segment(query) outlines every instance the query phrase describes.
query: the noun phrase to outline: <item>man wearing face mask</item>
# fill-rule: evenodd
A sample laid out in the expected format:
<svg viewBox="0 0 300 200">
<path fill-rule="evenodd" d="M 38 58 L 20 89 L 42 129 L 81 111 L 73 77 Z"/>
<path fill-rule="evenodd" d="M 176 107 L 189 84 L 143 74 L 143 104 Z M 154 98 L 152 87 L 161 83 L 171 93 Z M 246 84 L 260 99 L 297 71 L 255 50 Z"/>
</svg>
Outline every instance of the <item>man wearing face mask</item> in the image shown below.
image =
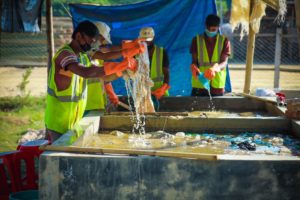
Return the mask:
<svg viewBox="0 0 300 200">
<path fill-rule="evenodd" d="M 93 49 L 89 53 L 90 58 L 92 59 L 92 63 L 100 67 L 102 67 L 105 61 L 116 59 L 122 57 L 122 48 L 119 46 L 113 46 L 110 38 L 110 29 L 108 25 L 102 22 L 93 22 L 97 27 L 100 34 L 99 39 L 94 45 Z M 93 110 L 103 110 L 107 104 L 106 99 L 106 93 L 109 100 L 114 106 L 118 105 L 119 101 L 118 97 L 115 93 L 112 86 L 111 82 L 109 82 L 97 79 L 88 79 L 88 90 L 86 110 L 87 112 Z"/>
<path fill-rule="evenodd" d="M 228 39 L 219 33 L 220 18 L 217 15 L 211 14 L 207 16 L 205 23 L 206 27 L 205 31 L 203 35 L 198 35 L 193 38 L 192 43 L 190 48 L 190 52 L 192 55 L 192 63 L 190 68 L 192 73 L 192 91 L 191 96 L 208 96 L 208 92 L 207 89 L 209 89 L 212 96 L 222 96 L 224 93 L 225 84 L 226 80 L 226 67 L 230 53 L 230 43 Z M 204 73 L 204 77 L 210 81 L 210 85 L 207 87 L 200 77 L 201 73 L 200 72 Z"/>
<path fill-rule="evenodd" d="M 154 83 L 154 85 L 151 89 L 152 98 L 156 112 L 157 111 L 159 110 L 159 104 L 158 100 L 163 96 L 169 96 L 168 88 L 169 89 L 170 88 L 169 81 L 169 60 L 167 52 L 163 47 L 158 47 L 160 46 L 155 45 L 153 41 L 155 36 L 154 29 L 151 27 L 145 27 L 140 30 L 139 37 L 140 38 L 145 40 L 147 44 L 150 64 L 150 77 Z"/>
<path fill-rule="evenodd" d="M 49 71 L 47 94 L 47 102 L 45 116 L 46 135 L 52 142 L 69 130 L 77 130 L 77 124 L 82 117 L 85 109 L 87 92 L 86 87 L 86 78 L 99 78 L 105 80 L 112 80 L 118 78 L 124 70 L 129 70 L 136 71 L 137 64 L 128 59 L 124 59 L 121 63 L 114 65 L 105 65 L 100 68 L 91 64 L 90 63 L 89 59 L 85 53 L 91 49 L 91 45 L 96 41 L 99 36 L 99 32 L 96 26 L 91 21 L 84 21 L 79 23 L 72 35 L 72 40 L 70 44 L 67 44 L 58 50 L 52 59 L 52 65 Z M 140 53 L 144 50 L 136 46 L 135 51 L 136 53 Z M 90 67 L 86 66 L 91 65 Z"/>
</svg>

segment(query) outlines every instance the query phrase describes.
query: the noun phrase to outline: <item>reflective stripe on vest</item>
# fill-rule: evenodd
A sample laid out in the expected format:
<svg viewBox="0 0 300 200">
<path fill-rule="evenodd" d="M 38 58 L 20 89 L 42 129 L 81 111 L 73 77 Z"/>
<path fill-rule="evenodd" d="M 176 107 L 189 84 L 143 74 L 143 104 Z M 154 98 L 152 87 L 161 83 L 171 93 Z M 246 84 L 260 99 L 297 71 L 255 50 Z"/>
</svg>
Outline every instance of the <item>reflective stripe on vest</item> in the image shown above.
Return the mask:
<svg viewBox="0 0 300 200">
<path fill-rule="evenodd" d="M 48 95 L 49 95 L 56 98 L 57 99 L 62 102 L 77 102 L 83 98 L 83 93 L 80 95 L 78 96 L 74 95 L 76 96 L 67 95 L 63 96 L 58 96 L 56 95 L 54 90 L 48 87 L 47 90 Z M 86 84 L 84 84 L 83 86 L 83 90 L 84 92 L 86 88 Z"/>
<path fill-rule="evenodd" d="M 99 78 L 91 78 L 89 79 L 88 80 L 88 86 L 87 99 L 86 110 L 98 110 L 103 109 L 105 108 L 106 100 L 106 93 L 104 92 L 103 83 Z M 104 60 L 95 60 L 94 63 L 95 64 L 100 67 L 103 67 Z"/>
<path fill-rule="evenodd" d="M 221 35 L 218 34 L 216 37 L 216 41 L 215 45 L 211 59 L 209 58 L 207 48 L 205 42 L 204 36 L 200 35 L 196 35 L 197 45 L 197 58 L 199 66 L 200 71 L 203 72 L 214 65 L 215 63 L 219 63 L 220 61 L 221 53 L 224 45 L 225 37 Z M 211 86 L 215 88 L 223 88 L 225 87 L 226 73 L 226 69 L 224 70 L 219 71 L 221 72 L 217 72 L 215 77 L 211 82 Z M 192 76 L 192 87 L 195 88 L 201 88 L 203 89 L 204 87 L 200 81 L 195 79 Z"/>
<path fill-rule="evenodd" d="M 153 91 L 157 89 L 163 85 L 164 76 L 163 71 L 163 52 L 163 48 L 158 46 L 154 45 L 154 50 L 151 62 L 151 69 L 150 76 L 154 83 L 154 85 L 151 89 L 151 91 Z M 165 96 L 169 96 L 168 90 L 167 92 L 166 90 Z"/>
<path fill-rule="evenodd" d="M 45 122 L 46 128 L 57 132 L 62 134 L 67 132 L 68 130 L 73 129 L 82 117 L 84 112 L 86 95 L 86 80 L 76 74 L 72 74 L 71 81 L 69 87 L 63 90 L 59 91 L 57 88 L 56 83 L 54 77 L 55 73 L 55 61 L 62 51 L 69 51 L 70 53 L 74 53 L 73 49 L 68 45 L 66 45 L 57 51 L 52 60 L 52 64 L 49 73 L 47 93 L 47 102 L 45 114 Z M 81 57 L 80 55 L 79 62 L 84 64 L 87 60 L 88 62 L 87 57 Z"/>
</svg>

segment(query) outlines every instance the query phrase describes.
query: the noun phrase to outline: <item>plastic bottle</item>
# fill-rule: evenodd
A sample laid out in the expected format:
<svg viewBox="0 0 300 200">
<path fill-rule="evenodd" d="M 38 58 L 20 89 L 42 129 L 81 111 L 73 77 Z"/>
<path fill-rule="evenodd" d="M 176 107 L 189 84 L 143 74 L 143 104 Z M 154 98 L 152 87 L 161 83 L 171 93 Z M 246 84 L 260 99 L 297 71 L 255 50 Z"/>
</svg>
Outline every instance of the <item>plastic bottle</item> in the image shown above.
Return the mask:
<svg viewBox="0 0 300 200">
<path fill-rule="evenodd" d="M 205 77 L 203 72 L 200 72 L 198 76 L 198 79 L 202 84 L 205 88 L 205 89 L 210 90 L 210 80 L 209 80 L 206 78 Z"/>
</svg>

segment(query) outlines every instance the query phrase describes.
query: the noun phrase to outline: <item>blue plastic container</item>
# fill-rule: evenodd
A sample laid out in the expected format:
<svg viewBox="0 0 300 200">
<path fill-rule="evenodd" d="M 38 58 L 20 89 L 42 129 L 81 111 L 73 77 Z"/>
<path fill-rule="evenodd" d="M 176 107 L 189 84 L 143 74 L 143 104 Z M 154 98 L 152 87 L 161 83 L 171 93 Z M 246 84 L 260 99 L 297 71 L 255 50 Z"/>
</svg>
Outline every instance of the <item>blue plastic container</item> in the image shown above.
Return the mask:
<svg viewBox="0 0 300 200">
<path fill-rule="evenodd" d="M 202 84 L 205 88 L 205 89 L 210 90 L 210 81 L 206 78 L 204 77 L 204 73 L 200 72 L 198 76 L 198 79 Z"/>
</svg>

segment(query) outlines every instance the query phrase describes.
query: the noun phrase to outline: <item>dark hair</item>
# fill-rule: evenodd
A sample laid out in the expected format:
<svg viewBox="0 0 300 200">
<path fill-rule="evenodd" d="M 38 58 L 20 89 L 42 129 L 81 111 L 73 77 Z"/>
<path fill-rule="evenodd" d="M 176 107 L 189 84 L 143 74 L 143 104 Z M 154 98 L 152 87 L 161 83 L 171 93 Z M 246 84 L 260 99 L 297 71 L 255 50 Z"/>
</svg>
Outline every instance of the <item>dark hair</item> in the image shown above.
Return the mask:
<svg viewBox="0 0 300 200">
<path fill-rule="evenodd" d="M 75 37 L 78 32 L 83 33 L 84 33 L 88 36 L 91 37 L 95 37 L 99 35 L 99 33 L 98 29 L 95 24 L 87 20 L 80 22 L 77 26 L 73 32 L 72 37 L 72 39 L 75 39 Z"/>
<path fill-rule="evenodd" d="M 219 16 L 218 16 L 214 14 L 211 14 L 206 17 L 206 22 L 205 20 L 206 27 L 217 26 L 221 25 L 220 24 L 220 20 Z"/>
</svg>

